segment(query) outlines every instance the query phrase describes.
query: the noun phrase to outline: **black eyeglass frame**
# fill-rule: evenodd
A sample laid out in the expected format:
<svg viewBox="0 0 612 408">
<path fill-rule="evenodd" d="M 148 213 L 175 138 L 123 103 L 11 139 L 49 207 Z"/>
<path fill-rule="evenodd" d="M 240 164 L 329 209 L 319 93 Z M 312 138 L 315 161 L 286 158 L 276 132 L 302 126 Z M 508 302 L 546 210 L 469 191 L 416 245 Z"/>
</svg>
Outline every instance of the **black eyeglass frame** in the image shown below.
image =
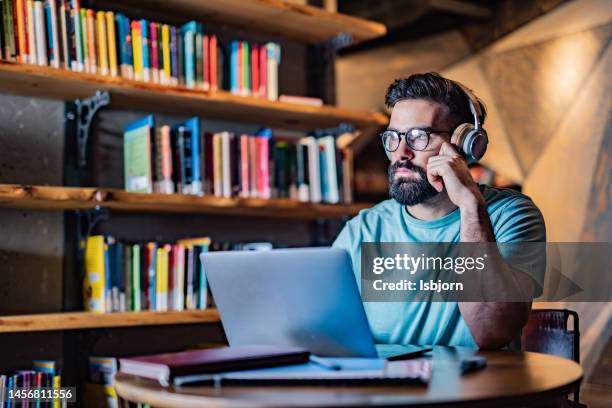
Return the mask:
<svg viewBox="0 0 612 408">
<path fill-rule="evenodd" d="M 416 151 L 424 151 L 428 147 L 431 137 L 431 133 L 451 133 L 451 131 L 439 130 L 434 129 L 430 128 L 423 128 L 416 127 L 408 129 L 406 132 L 400 132 L 396 130 L 392 129 L 387 129 L 384 131 L 379 133 L 379 137 L 383 145 L 383 147 L 386 151 L 391 152 L 396 151 L 401 143 L 401 138 L 403 137 L 406 144 L 412 149 Z M 415 130 L 419 130 L 425 132 L 427 136 L 427 141 L 425 145 L 422 149 L 415 149 L 410 142 L 407 135 Z M 400 141 L 395 149 L 391 150 L 386 147 L 383 141 L 383 137 L 386 132 L 391 132 L 396 133 Z"/>
</svg>

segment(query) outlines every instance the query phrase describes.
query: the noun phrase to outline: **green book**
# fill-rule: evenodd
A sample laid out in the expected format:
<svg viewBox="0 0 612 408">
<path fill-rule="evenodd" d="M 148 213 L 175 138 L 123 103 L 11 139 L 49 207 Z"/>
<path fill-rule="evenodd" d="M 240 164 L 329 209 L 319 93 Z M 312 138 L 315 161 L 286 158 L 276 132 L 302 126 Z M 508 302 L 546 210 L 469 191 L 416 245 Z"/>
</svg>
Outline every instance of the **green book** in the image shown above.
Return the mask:
<svg viewBox="0 0 612 408">
<path fill-rule="evenodd" d="M 132 275 L 131 273 L 132 281 L 132 310 L 137 311 L 141 311 L 141 305 L 140 282 L 141 277 L 140 264 L 141 266 L 140 253 L 141 253 L 139 244 L 132 245 L 132 255 L 131 259 L 132 263 Z"/>
<path fill-rule="evenodd" d="M 129 192 L 137 192 L 150 193 L 153 191 L 152 184 L 152 154 L 151 136 L 154 129 L 154 119 L 153 115 L 149 115 L 141 119 L 128 125 L 124 132 L 124 164 L 125 190 Z"/>
<path fill-rule="evenodd" d="M 250 76 L 251 72 L 250 54 L 250 47 L 249 42 L 243 40 L 242 45 L 242 72 L 243 78 L 242 82 L 244 95 L 250 95 L 251 91 L 251 80 Z"/>
</svg>

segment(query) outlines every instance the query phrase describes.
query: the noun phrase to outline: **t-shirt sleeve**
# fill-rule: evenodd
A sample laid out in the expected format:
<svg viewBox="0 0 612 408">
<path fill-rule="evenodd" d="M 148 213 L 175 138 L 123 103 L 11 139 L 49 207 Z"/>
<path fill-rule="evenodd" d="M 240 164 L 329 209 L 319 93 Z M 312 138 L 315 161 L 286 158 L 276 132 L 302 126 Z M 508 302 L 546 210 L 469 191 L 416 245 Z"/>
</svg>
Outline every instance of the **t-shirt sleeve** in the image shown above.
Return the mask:
<svg viewBox="0 0 612 408">
<path fill-rule="evenodd" d="M 354 273 L 358 283 L 360 286 L 360 280 L 361 274 L 360 270 L 361 254 L 361 236 L 359 232 L 359 224 L 360 220 L 358 218 L 354 218 L 345 224 L 345 225 L 333 243 L 331 247 L 344 249 L 349 253 Z"/>
<path fill-rule="evenodd" d="M 545 223 L 542 214 L 535 204 L 528 197 L 520 197 L 512 200 L 503 208 L 494 226 L 494 231 L 499 250 L 506 261 L 513 267 L 529 274 L 536 283 L 535 296 L 541 296 L 544 282 L 546 267 L 546 236 Z"/>
</svg>

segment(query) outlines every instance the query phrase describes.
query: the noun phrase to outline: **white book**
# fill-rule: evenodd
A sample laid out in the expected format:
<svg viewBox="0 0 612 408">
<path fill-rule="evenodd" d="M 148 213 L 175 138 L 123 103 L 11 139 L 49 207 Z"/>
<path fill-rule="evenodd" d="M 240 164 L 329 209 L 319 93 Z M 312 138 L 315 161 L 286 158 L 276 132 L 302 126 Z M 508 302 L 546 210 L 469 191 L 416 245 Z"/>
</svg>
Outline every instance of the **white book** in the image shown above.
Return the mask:
<svg viewBox="0 0 612 408">
<path fill-rule="evenodd" d="M 221 132 L 222 142 L 222 197 L 231 197 L 231 192 L 232 188 L 231 183 L 231 167 L 232 163 L 230 161 L 230 142 L 233 135 L 228 132 Z"/>
<path fill-rule="evenodd" d="M 280 61 L 280 45 L 273 43 L 268 43 L 265 47 L 267 54 L 267 96 L 269 100 L 278 100 L 278 68 Z"/>
<path fill-rule="evenodd" d="M 310 201 L 316 203 L 321 202 L 321 189 L 320 178 L 321 176 L 320 171 L 319 146 L 314 136 L 308 136 L 300 139 L 300 144 L 305 144 L 308 148 L 308 165 L 309 179 Z"/>
<path fill-rule="evenodd" d="M 52 55 L 51 66 L 55 68 L 60 68 L 60 45 L 58 31 L 58 25 L 56 1 L 55 0 L 51 0 L 47 2 L 50 9 L 51 21 L 51 34 L 52 36 L 51 41 L 53 46 Z"/>
<path fill-rule="evenodd" d="M 221 133 L 217 133 L 213 135 L 213 184 L 214 196 L 222 197 L 223 193 L 223 189 L 222 154 L 222 137 Z"/>
<path fill-rule="evenodd" d="M 29 53 L 28 62 L 31 64 L 37 64 L 36 38 L 36 35 L 32 34 L 36 32 L 35 16 L 34 9 L 34 4 L 33 0 L 27 0 L 27 20 L 28 42 Z"/>
<path fill-rule="evenodd" d="M 323 201 L 334 204 L 339 203 L 339 189 L 337 175 L 336 159 L 335 140 L 334 136 L 328 135 L 318 139 L 321 155 L 321 160 L 322 166 L 325 170 L 324 174 L 321 174 L 325 188 L 323 188 Z"/>
</svg>

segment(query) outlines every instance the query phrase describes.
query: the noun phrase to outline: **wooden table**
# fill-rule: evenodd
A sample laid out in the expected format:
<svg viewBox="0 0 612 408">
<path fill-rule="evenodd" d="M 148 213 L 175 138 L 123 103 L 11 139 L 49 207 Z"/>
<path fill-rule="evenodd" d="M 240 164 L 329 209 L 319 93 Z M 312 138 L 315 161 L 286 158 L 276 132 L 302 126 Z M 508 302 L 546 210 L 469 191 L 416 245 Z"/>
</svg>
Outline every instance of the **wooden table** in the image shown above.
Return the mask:
<svg viewBox="0 0 612 408">
<path fill-rule="evenodd" d="M 528 352 L 477 351 L 448 347 L 436 347 L 433 353 L 433 374 L 428 386 L 315 386 L 224 386 L 217 388 L 210 386 L 200 386 L 164 389 L 155 382 L 119 373 L 115 379 L 115 387 L 118 395 L 125 400 L 147 403 L 154 407 L 284 407 L 297 406 L 301 407 L 422 406 L 434 406 L 473 407 L 492 406 L 496 408 L 522 406 L 554 406 L 558 401 L 578 388 L 583 375 L 581 367 L 572 361 L 553 356 Z M 488 366 L 480 371 L 463 375 L 459 373 L 460 357 L 473 354 L 485 356 L 488 360 Z"/>
</svg>

